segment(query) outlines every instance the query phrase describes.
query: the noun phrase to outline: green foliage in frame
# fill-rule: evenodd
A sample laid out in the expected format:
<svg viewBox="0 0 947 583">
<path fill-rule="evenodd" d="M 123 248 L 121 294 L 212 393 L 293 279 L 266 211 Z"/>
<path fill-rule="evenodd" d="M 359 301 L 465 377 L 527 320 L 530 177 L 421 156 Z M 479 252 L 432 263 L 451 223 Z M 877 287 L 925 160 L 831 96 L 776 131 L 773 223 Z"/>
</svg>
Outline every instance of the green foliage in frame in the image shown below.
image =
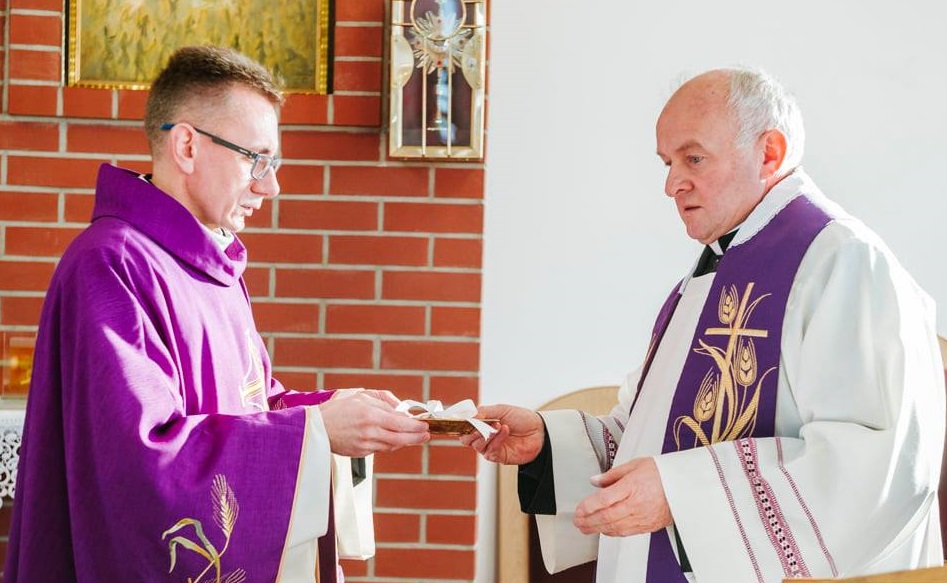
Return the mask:
<svg viewBox="0 0 947 583">
<path fill-rule="evenodd" d="M 329 20 L 332 0 L 284 0 L 277 2 L 266 0 L 70 0 L 67 17 L 69 25 L 68 80 L 70 85 L 101 88 L 146 89 L 174 51 L 183 46 L 207 44 L 230 46 L 261 62 L 280 78 L 288 92 L 327 94 L 330 69 Z"/>
</svg>

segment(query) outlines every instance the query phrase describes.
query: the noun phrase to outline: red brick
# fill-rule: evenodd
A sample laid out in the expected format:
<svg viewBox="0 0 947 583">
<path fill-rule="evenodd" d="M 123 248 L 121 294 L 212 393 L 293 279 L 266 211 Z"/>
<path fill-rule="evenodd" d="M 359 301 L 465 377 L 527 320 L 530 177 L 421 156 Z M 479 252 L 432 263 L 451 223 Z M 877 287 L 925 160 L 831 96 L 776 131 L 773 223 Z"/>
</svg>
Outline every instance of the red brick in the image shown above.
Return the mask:
<svg viewBox="0 0 947 583">
<path fill-rule="evenodd" d="M 270 297 L 270 288 L 269 286 L 271 269 L 267 267 L 248 267 L 244 272 L 243 276 L 249 292 L 251 296 L 254 300 L 261 297 Z"/>
<path fill-rule="evenodd" d="M 329 238 L 329 262 L 333 264 L 390 265 L 424 266 L 428 261 L 428 238 L 418 237 L 367 236 L 352 236 L 334 235 Z"/>
<path fill-rule="evenodd" d="M 250 262 L 303 263 L 319 263 L 322 259 L 322 237 L 314 235 L 275 233 L 240 233 L 240 238 L 247 248 Z"/>
<path fill-rule="evenodd" d="M 389 548 L 378 548 L 374 560 L 376 576 L 410 578 L 414 580 L 421 578 L 430 579 L 453 579 L 469 580 L 474 578 L 475 554 L 473 550 L 449 550 L 422 548 L 417 549 Z"/>
<path fill-rule="evenodd" d="M 387 508 L 474 510 L 476 501 L 476 483 L 471 481 L 406 479 L 380 478 L 376 481 L 377 490 L 375 506 Z"/>
<path fill-rule="evenodd" d="M 423 376 L 417 375 L 378 373 L 370 371 L 355 373 L 325 373 L 324 378 L 324 387 L 329 388 L 346 388 L 359 387 L 369 389 L 389 390 L 401 399 L 423 400 L 423 388 L 424 380 Z"/>
<path fill-rule="evenodd" d="M 59 125 L 54 123 L 19 121 L 0 121 L 0 150 L 54 151 L 59 149 Z"/>
<path fill-rule="evenodd" d="M 369 562 L 355 559 L 340 559 L 339 563 L 344 575 L 347 580 L 353 577 L 363 577 L 367 575 Z"/>
<path fill-rule="evenodd" d="M 145 104 L 147 99 L 148 91 L 144 90 L 118 90 L 118 107 L 117 118 L 128 120 L 143 120 L 145 109 Z"/>
<path fill-rule="evenodd" d="M 380 97 L 374 96 L 348 95 L 334 95 L 333 100 L 333 119 L 334 125 L 378 128 L 381 124 L 381 102 Z"/>
<path fill-rule="evenodd" d="M 431 514 L 426 517 L 426 542 L 437 544 L 472 545 L 476 543 L 476 515 L 435 515 Z"/>
<path fill-rule="evenodd" d="M 319 324 L 319 306 L 315 304 L 264 302 L 257 301 L 253 303 L 253 312 L 255 321 L 259 330 L 269 332 L 313 333 L 318 332 Z"/>
<path fill-rule="evenodd" d="M 480 321 L 481 313 L 480 308 L 446 307 L 434 306 L 432 310 L 431 319 L 431 334 L 437 336 L 454 336 L 479 337 L 480 333 Z"/>
<path fill-rule="evenodd" d="M 424 334 L 425 328 L 425 308 L 420 306 L 363 305 L 328 305 L 326 315 L 326 332 L 330 334 L 383 334 L 416 335 Z"/>
<path fill-rule="evenodd" d="M 54 46 L 58 49 L 62 44 L 62 19 L 57 15 L 37 15 L 15 14 L 10 17 L 10 43 L 14 44 Z"/>
<path fill-rule="evenodd" d="M 429 456 L 428 473 L 432 475 L 452 475 L 473 476 L 477 475 L 477 454 L 472 448 L 460 447 L 450 445 L 444 446 L 431 445 L 429 449 Z"/>
<path fill-rule="evenodd" d="M 36 262 L 25 262 L 0 260 L 0 290 L 15 291 L 38 291 L 45 292 L 48 286 L 55 267 L 54 263 Z"/>
<path fill-rule="evenodd" d="M 39 51 L 20 49 L 10 49 L 9 54 L 9 75 L 11 80 L 18 80 L 61 81 L 61 53 L 57 51 Z M 15 17 L 10 24 L 16 21 Z"/>
<path fill-rule="evenodd" d="M 368 299 L 373 299 L 375 295 L 375 273 L 371 271 L 333 270 L 307 269 L 308 270 L 277 269 L 275 294 L 280 297 Z"/>
<path fill-rule="evenodd" d="M 335 26 L 335 57 L 382 57 L 383 51 L 384 29 L 380 26 Z"/>
<path fill-rule="evenodd" d="M 289 163 L 281 166 L 277 176 L 280 186 L 282 194 L 322 194 L 325 168 L 323 166 L 305 165 L 298 165 Z"/>
<path fill-rule="evenodd" d="M 475 371 L 479 370 L 479 353 L 480 345 L 476 342 L 442 342 L 420 341 L 383 341 L 381 349 L 381 368 L 386 369 L 417 370 L 430 370 Z"/>
<path fill-rule="evenodd" d="M 51 227 L 42 228 L 30 227 L 18 227 L 8 226 L 6 230 L 5 251 L 7 255 L 40 256 L 59 257 L 71 242 L 83 229 Z"/>
<path fill-rule="evenodd" d="M 482 266 L 483 245 L 481 239 L 461 239 L 435 238 L 433 264 L 437 267 L 457 267 L 478 268 Z"/>
<path fill-rule="evenodd" d="M 10 10 L 19 9 L 33 9 L 38 10 L 61 11 L 63 10 L 63 4 L 62 0 L 10 0 L 9 4 Z"/>
<path fill-rule="evenodd" d="M 287 389 L 301 391 L 311 391 L 316 389 L 318 385 L 317 380 L 317 373 L 311 372 L 282 371 L 274 368 L 274 377 Z"/>
<path fill-rule="evenodd" d="M 420 542 L 420 516 L 413 514 L 402 514 L 374 513 L 375 538 L 379 542 Z M 381 456 L 375 456 L 376 467 Z"/>
<path fill-rule="evenodd" d="M 386 203 L 384 211 L 384 231 L 424 232 L 429 233 L 469 233 L 480 234 L 483 230 L 483 205 L 461 204 L 395 203 Z"/>
<path fill-rule="evenodd" d="M 106 89 L 78 87 L 63 87 L 63 112 L 65 117 L 96 118 L 107 119 L 111 117 L 112 103 L 112 90 Z"/>
<path fill-rule="evenodd" d="M 369 340 L 357 340 L 314 338 L 275 338 L 274 361 L 281 366 L 301 366 L 347 368 L 372 368 L 373 343 Z"/>
<path fill-rule="evenodd" d="M 429 192 L 429 172 L 427 167 L 407 167 L 395 166 L 387 167 L 339 166 L 330 168 L 330 194 L 350 195 L 397 196 L 406 196 L 427 197 Z"/>
<path fill-rule="evenodd" d="M 480 300 L 481 278 L 480 273 L 452 273 L 436 272 L 386 271 L 383 275 L 382 298 L 389 299 L 439 301 L 477 302 Z"/>
<path fill-rule="evenodd" d="M 18 192 L 0 192 L 0 220 L 7 221 L 56 221 L 58 217 L 58 195 L 50 193 Z"/>
<path fill-rule="evenodd" d="M 377 161 L 381 159 L 381 145 L 382 137 L 377 133 L 360 133 L 282 130 L 282 148 L 284 157 L 290 159 L 365 161 Z"/>
<path fill-rule="evenodd" d="M 394 452 L 385 453 L 376 455 L 374 459 L 374 471 L 376 475 L 381 474 L 420 474 L 422 470 L 422 457 L 423 449 L 420 447 L 405 447 Z"/>
<path fill-rule="evenodd" d="M 384 2 L 380 0 L 358 0 L 356 1 L 347 1 L 337 2 L 335 8 L 336 12 L 335 14 L 337 22 L 349 21 L 364 22 L 382 22 L 384 18 Z"/>
<path fill-rule="evenodd" d="M 329 230 L 351 230 L 370 231 L 378 229 L 378 204 L 374 202 L 328 201 L 301 200 L 281 199 L 279 203 L 280 212 L 279 223 L 280 228 Z"/>
<path fill-rule="evenodd" d="M 117 154 L 118 165 L 123 168 L 141 174 L 152 172 L 153 166 L 151 161 L 132 160 Z"/>
<path fill-rule="evenodd" d="M 435 168 L 435 177 L 434 193 L 436 197 L 482 199 L 484 195 L 484 168 Z"/>
<path fill-rule="evenodd" d="M 315 94 L 289 94 L 281 112 L 280 121 L 284 124 L 309 125 L 326 125 L 328 121 L 328 96 Z"/>
<path fill-rule="evenodd" d="M 74 194 L 70 193 L 65 195 L 64 219 L 68 222 L 80 222 L 87 223 L 91 221 L 94 204 L 94 196 L 87 194 Z"/>
<path fill-rule="evenodd" d="M 444 403 L 455 403 L 469 398 L 477 402 L 479 401 L 479 378 L 475 376 L 466 376 L 462 377 L 456 376 L 431 376 L 430 389 L 431 398 L 440 400 Z"/>
<path fill-rule="evenodd" d="M 18 115 L 56 116 L 57 112 L 58 94 L 58 87 L 52 86 L 9 85 L 9 114 Z"/>
<path fill-rule="evenodd" d="M 0 300 L 0 324 L 7 326 L 34 326 L 38 325 L 41 310 L 44 299 L 43 297 L 2 297 Z"/>
<path fill-rule="evenodd" d="M 334 67 L 334 91 L 380 92 L 382 85 L 382 64 L 380 60 L 368 61 L 350 61 L 336 60 Z M 338 115 L 339 96 L 335 95 L 334 103 L 336 116 Z M 338 123 L 337 116 L 335 120 Z"/>
<path fill-rule="evenodd" d="M 49 157 L 32 157 L 10 156 L 8 160 L 8 184 L 13 185 L 83 188 L 93 188 L 95 183 L 99 168 L 104 160 Z"/>
<path fill-rule="evenodd" d="M 67 130 L 67 149 L 72 152 L 123 154 L 134 154 L 145 155 L 149 154 L 148 143 L 143 128 L 138 126 L 91 125 L 86 124 L 69 124 Z"/>
</svg>

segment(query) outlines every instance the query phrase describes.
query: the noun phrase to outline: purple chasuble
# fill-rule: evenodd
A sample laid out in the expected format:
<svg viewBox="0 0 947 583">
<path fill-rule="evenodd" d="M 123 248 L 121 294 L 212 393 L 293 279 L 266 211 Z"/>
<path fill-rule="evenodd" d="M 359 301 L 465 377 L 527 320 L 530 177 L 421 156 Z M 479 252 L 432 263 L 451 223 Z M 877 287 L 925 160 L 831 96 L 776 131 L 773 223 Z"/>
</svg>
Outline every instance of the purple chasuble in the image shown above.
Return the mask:
<svg viewBox="0 0 947 583">
<path fill-rule="evenodd" d="M 781 334 L 787 300 L 799 265 L 812 240 L 831 220 L 830 216 L 804 196 L 797 196 L 759 232 L 746 241 L 727 250 L 719 262 L 708 299 L 699 318 L 694 337 L 672 400 L 662 454 L 725 441 L 774 435 Z M 674 554 L 666 529 L 651 533 L 647 573 L 648 583 L 687 583 L 680 565 Z M 667 300 L 658 317 L 638 389 L 640 393 L 648 369 L 680 296 L 680 285 Z"/>
<path fill-rule="evenodd" d="M 243 277 L 247 251 L 237 238 L 223 251 L 185 207 L 134 173 L 103 164 L 99 175 L 92 224 L 68 247 L 54 273 L 42 310 L 19 464 L 4 580 L 59 583 L 275 581 L 281 568 L 298 484 L 307 420 L 305 407 L 326 400 L 332 392 L 287 393 L 272 376 L 269 357 L 255 326 Z M 329 504 L 329 491 L 305 493 Z M 321 532 L 312 526 L 312 547 Z"/>
</svg>

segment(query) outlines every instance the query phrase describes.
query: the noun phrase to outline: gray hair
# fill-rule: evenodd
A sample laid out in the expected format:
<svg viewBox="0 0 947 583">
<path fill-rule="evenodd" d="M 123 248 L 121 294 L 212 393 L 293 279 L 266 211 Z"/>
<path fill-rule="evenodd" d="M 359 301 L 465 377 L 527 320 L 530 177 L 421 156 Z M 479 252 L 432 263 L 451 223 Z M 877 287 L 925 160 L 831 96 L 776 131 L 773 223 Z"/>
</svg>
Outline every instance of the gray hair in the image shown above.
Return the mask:
<svg viewBox="0 0 947 583">
<path fill-rule="evenodd" d="M 805 133 L 802 115 L 794 97 L 772 76 L 760 70 L 745 68 L 729 69 L 730 79 L 730 89 L 727 103 L 738 125 L 736 141 L 737 147 L 746 150 L 752 147 L 761 134 L 769 130 L 777 129 L 785 136 L 787 144 L 785 157 L 779 170 L 783 173 L 788 173 L 800 165 L 804 151 Z"/>
</svg>

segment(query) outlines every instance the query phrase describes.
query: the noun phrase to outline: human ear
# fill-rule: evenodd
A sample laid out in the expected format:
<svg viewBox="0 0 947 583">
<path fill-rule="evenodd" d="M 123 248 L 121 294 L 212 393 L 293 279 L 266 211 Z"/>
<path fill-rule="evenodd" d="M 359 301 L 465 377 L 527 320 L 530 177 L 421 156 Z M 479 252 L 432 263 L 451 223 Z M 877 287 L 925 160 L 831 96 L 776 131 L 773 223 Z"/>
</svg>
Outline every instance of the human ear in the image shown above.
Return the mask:
<svg viewBox="0 0 947 583">
<path fill-rule="evenodd" d="M 167 142 L 166 146 L 172 160 L 181 172 L 189 175 L 193 173 L 196 167 L 195 161 L 197 149 L 196 133 L 189 125 L 181 123 L 174 126 L 168 131 Z"/>
<path fill-rule="evenodd" d="M 762 164 L 760 170 L 760 178 L 764 180 L 768 180 L 776 175 L 780 168 L 786 155 L 787 143 L 785 135 L 779 130 L 773 129 L 765 132 L 761 137 L 763 144 L 763 155 Z"/>
</svg>

